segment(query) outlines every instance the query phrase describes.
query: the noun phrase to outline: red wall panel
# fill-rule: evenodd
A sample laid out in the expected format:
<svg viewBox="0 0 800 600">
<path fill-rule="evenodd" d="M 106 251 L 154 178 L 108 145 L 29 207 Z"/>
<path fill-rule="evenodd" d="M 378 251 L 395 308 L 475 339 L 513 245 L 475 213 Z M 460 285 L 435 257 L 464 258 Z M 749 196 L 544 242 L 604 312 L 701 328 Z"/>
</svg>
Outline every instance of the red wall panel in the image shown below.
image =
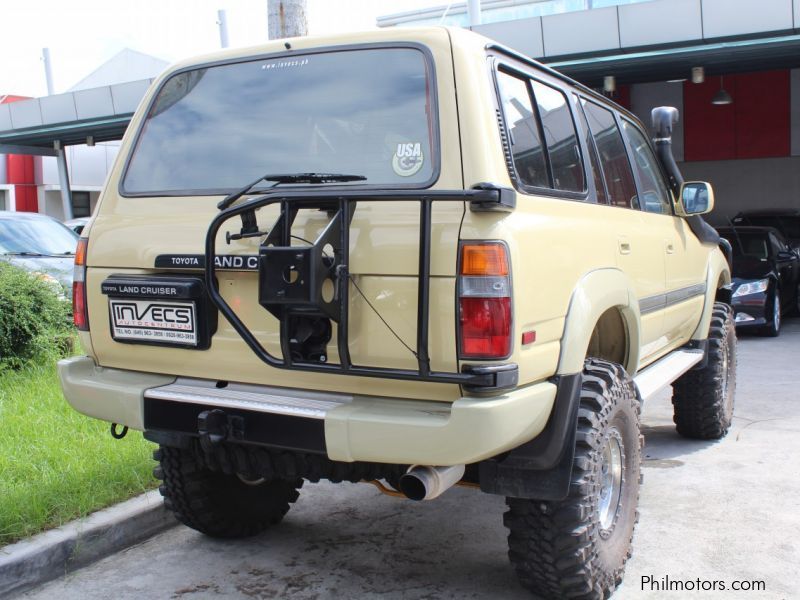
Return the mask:
<svg viewBox="0 0 800 600">
<path fill-rule="evenodd" d="M 7 155 L 7 175 L 8 183 L 14 184 L 23 183 L 34 183 L 34 174 L 33 157 L 25 155 Z"/>
<path fill-rule="evenodd" d="M 790 92 L 789 71 L 781 70 L 723 76 L 722 85 L 732 96 L 733 103 L 728 105 L 712 105 L 711 100 L 721 87 L 721 77 L 708 77 L 702 85 L 689 82 L 684 83 L 684 146 L 685 160 L 690 161 L 760 158 L 786 156 L 790 155 Z"/>
<path fill-rule="evenodd" d="M 788 70 L 780 70 L 737 75 L 735 79 L 735 88 L 732 92 L 736 119 L 736 158 L 743 159 L 788 156 L 790 152 L 790 79 Z"/>
<path fill-rule="evenodd" d="M 30 184 L 21 184 L 19 185 L 15 185 L 15 202 L 17 211 L 32 212 L 38 212 L 38 207 L 37 186 Z"/>
<path fill-rule="evenodd" d="M 708 77 L 703 84 L 694 84 L 688 81 L 684 84 L 684 155 L 686 161 L 717 160 L 734 159 L 736 154 L 735 109 L 733 104 L 719 106 L 711 104 L 712 97 L 720 88 L 720 77 Z M 724 85 L 730 93 L 733 82 L 733 77 L 724 77 Z"/>
<path fill-rule="evenodd" d="M 630 85 L 624 84 L 617 86 L 616 94 L 612 95 L 612 99 L 617 103 L 629 110 L 631 109 L 631 89 Z"/>
</svg>

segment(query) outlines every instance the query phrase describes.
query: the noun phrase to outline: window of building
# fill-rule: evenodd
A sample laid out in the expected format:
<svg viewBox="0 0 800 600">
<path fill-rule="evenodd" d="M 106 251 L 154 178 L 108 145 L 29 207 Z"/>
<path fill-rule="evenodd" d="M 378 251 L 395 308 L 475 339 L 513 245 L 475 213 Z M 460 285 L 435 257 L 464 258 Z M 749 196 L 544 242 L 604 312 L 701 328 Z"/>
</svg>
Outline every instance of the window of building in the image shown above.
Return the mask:
<svg viewBox="0 0 800 600">
<path fill-rule="evenodd" d="M 8 210 L 7 204 L 6 201 L 6 191 L 4 190 L 0 190 L 0 210 Z"/>
<path fill-rule="evenodd" d="M 91 212 L 90 193 L 85 191 L 71 191 L 72 203 L 73 218 L 86 217 L 91 217 Z"/>
<path fill-rule="evenodd" d="M 613 115 L 611 111 L 582 98 L 582 103 L 593 135 L 607 185 L 610 204 L 621 207 L 638 208 L 637 193 L 635 184 L 622 137 Z"/>
<path fill-rule="evenodd" d="M 536 187 L 549 187 L 549 176 L 537 119 L 531 101 L 527 84 L 524 80 L 503 72 L 498 72 L 498 79 L 503 113 L 508 133 L 514 167 L 518 178 L 524 185 Z"/>
<path fill-rule="evenodd" d="M 565 95 L 560 91 L 537 81 L 531 83 L 543 130 L 550 164 L 552 171 L 552 187 L 559 190 L 575 192 L 583 192 L 585 188 L 583 168 L 576 130 Z"/>
<path fill-rule="evenodd" d="M 633 163 L 636 169 L 641 187 L 641 192 L 639 196 L 639 203 L 642 209 L 649 212 L 671 215 L 672 209 L 669 190 L 663 178 L 654 154 L 647 140 L 638 128 L 628 121 L 623 120 L 623 130 L 631 147 L 633 155 Z"/>
</svg>

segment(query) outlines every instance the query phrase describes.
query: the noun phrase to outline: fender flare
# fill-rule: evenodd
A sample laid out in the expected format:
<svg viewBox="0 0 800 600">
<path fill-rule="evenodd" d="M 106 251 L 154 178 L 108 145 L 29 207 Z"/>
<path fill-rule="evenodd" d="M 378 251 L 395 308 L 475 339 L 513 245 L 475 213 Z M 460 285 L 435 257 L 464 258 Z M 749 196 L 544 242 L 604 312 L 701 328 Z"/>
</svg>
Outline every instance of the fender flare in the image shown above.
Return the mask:
<svg viewBox="0 0 800 600">
<path fill-rule="evenodd" d="M 705 299 L 702 315 L 700 321 L 691 337 L 692 340 L 701 341 L 707 339 L 714 305 L 720 282 L 722 286 L 731 285 L 731 273 L 730 268 L 722 252 L 718 249 L 710 254 L 707 270 Z"/>
<path fill-rule="evenodd" d="M 561 345 L 561 351 L 556 372 L 557 375 L 568 375 L 582 372 L 587 351 L 594 328 L 600 318 L 607 310 L 615 308 L 619 310 L 625 326 L 627 339 L 627 353 L 623 366 L 632 377 L 638 368 L 640 339 L 640 315 L 639 304 L 630 280 L 620 269 L 606 268 L 592 271 L 583 276 L 575 287 L 570 300 Z"/>
</svg>

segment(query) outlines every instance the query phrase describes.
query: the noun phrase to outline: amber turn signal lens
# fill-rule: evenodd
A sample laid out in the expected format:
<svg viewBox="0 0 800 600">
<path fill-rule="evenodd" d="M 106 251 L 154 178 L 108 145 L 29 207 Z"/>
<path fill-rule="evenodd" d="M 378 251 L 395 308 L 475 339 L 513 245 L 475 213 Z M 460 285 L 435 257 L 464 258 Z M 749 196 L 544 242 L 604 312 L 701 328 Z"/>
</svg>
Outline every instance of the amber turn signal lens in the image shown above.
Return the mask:
<svg viewBox="0 0 800 600">
<path fill-rule="evenodd" d="M 88 238 L 79 238 L 75 254 L 74 265 L 84 267 L 82 266 L 86 266 L 86 256 L 88 244 Z"/>
<path fill-rule="evenodd" d="M 483 243 L 479 244 L 465 244 L 462 246 L 461 267 L 461 275 L 474 276 L 504 276 L 508 275 L 508 260 L 506 252 L 506 247 L 500 243 Z"/>
</svg>

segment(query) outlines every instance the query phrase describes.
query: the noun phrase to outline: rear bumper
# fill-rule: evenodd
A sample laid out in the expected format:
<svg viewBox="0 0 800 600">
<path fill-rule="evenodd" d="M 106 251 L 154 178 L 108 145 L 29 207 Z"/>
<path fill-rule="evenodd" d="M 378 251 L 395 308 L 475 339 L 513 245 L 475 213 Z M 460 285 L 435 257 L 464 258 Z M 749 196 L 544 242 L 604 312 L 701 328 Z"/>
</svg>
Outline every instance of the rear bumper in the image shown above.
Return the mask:
<svg viewBox="0 0 800 600">
<path fill-rule="evenodd" d="M 551 413 L 556 394 L 556 384 L 544 382 L 516 389 L 491 397 L 462 397 L 452 403 L 342 394 L 323 394 L 292 389 L 232 384 L 224 389 L 215 388 L 214 382 L 99 367 L 88 357 L 75 357 L 59 362 L 59 373 L 66 400 L 78 411 L 89 416 L 143 430 L 157 430 L 198 436 L 197 416 L 206 411 L 218 409 L 243 421 L 240 442 L 326 454 L 332 460 L 345 462 L 362 461 L 397 464 L 449 465 L 474 463 L 510 450 L 536 437 L 544 428 Z"/>
</svg>

